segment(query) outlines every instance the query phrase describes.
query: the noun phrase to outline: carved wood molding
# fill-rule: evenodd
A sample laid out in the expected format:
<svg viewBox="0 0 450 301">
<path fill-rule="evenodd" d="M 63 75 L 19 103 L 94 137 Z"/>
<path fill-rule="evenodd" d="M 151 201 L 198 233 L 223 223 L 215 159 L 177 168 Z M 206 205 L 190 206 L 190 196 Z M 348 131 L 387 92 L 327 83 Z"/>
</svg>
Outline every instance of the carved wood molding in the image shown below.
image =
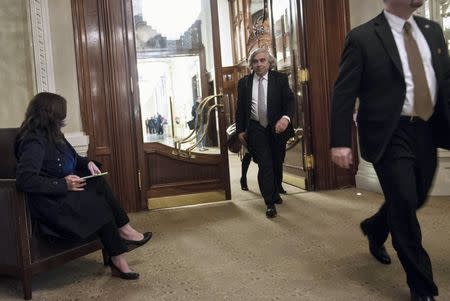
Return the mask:
<svg viewBox="0 0 450 301">
<path fill-rule="evenodd" d="M 36 80 L 37 92 L 41 92 L 45 91 L 50 92 L 55 92 L 55 86 L 53 62 L 51 39 L 48 9 L 48 0 L 29 0 L 32 31 L 32 35 Z"/>
</svg>

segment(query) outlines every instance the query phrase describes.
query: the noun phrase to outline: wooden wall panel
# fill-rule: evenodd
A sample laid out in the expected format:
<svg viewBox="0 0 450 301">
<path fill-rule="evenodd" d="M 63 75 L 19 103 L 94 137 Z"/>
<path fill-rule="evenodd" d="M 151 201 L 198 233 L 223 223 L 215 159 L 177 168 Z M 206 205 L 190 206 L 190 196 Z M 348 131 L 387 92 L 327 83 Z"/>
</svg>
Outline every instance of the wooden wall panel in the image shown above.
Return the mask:
<svg viewBox="0 0 450 301">
<path fill-rule="evenodd" d="M 348 1 L 332 1 L 328 0 L 326 3 L 327 7 L 325 13 L 327 37 L 335 36 L 338 38 L 332 39 L 328 39 L 327 47 L 328 59 L 328 81 L 327 85 L 330 89 L 330 98 L 331 100 L 333 87 L 339 71 L 339 67 L 344 44 L 344 39 L 350 27 L 349 8 Z M 351 186 L 355 186 L 355 179 L 358 163 L 358 156 L 356 138 L 356 128 L 353 126 L 353 152 L 354 164 L 351 170 L 342 169 L 333 164 L 332 172 L 333 186 L 338 188 Z M 342 24 L 339 26 L 334 26 L 334 24 Z"/>
<path fill-rule="evenodd" d="M 165 184 L 181 182 L 192 182 L 212 180 L 220 180 L 217 176 L 217 164 L 206 164 L 200 168 L 198 163 L 186 162 L 161 155 L 157 153 L 148 154 L 147 165 L 150 172 L 150 187 L 159 184 Z M 177 170 L 174 174 L 172 169 Z M 171 166 L 171 169 L 168 169 L 167 166 Z"/>
<path fill-rule="evenodd" d="M 212 29 L 213 41 L 213 50 L 215 70 L 216 90 L 216 94 L 223 94 L 223 86 L 222 63 L 219 22 L 217 0 L 210 0 L 211 10 Z M 221 107 L 218 120 L 219 130 L 220 151 L 222 158 L 219 167 L 220 175 L 223 180 L 223 185 L 225 189 L 226 199 L 231 200 L 231 187 L 229 175 L 229 167 L 228 148 L 226 143 L 227 139 L 226 128 L 227 127 L 224 112 L 224 108 Z"/>
<path fill-rule="evenodd" d="M 331 98 L 334 82 L 337 76 L 340 57 L 346 34 L 349 28 L 348 11 L 348 0 L 303 0 L 306 43 L 307 66 L 310 72 L 309 92 L 311 111 L 312 147 L 315 160 L 314 178 L 315 182 L 315 188 L 318 190 L 340 188 L 354 185 L 355 169 L 347 170 L 338 169 L 331 161 L 330 152 L 330 116 Z M 356 150 L 356 143 L 353 148 Z"/>
<path fill-rule="evenodd" d="M 131 92 L 130 73 L 128 63 L 127 27 L 125 17 L 125 4 L 123 0 L 72 0 L 72 9 L 74 26 L 76 55 L 81 111 L 83 127 L 90 138 L 89 157 L 105 163 L 103 169 L 110 172 L 109 179 L 113 190 L 127 211 L 135 211 L 144 209 L 139 192 L 137 174 L 137 156 L 134 127 L 134 116 L 132 108 L 133 97 Z"/>
<path fill-rule="evenodd" d="M 210 155 L 195 153 L 195 158 L 185 158 L 172 154 L 172 148 L 158 143 L 145 144 L 145 164 L 148 175 L 143 187 L 148 187 L 147 194 L 148 198 L 168 196 L 193 193 L 216 190 L 226 190 L 225 184 L 227 180 L 222 173 L 218 172 L 223 164 L 223 160 L 220 155 Z"/>
<path fill-rule="evenodd" d="M 222 67 L 223 81 L 223 87 L 224 101 L 226 104 L 225 111 L 226 121 L 228 126 L 235 123 L 235 114 L 237 109 L 238 81 L 244 76 L 250 73 L 250 69 L 246 66 L 241 66 L 237 65 L 237 66 Z"/>
</svg>

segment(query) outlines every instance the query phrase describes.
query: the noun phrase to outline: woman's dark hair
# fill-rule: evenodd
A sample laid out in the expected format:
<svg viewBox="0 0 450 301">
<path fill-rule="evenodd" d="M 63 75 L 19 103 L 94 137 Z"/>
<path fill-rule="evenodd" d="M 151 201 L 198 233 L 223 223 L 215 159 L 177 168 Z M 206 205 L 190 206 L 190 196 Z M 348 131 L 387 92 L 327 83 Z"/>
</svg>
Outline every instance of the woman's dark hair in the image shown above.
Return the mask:
<svg viewBox="0 0 450 301">
<path fill-rule="evenodd" d="M 29 133 L 36 133 L 38 132 L 45 133 L 51 143 L 59 143 L 63 141 L 63 135 L 60 129 L 65 125 L 64 121 L 66 117 L 67 109 L 67 101 L 61 96 L 57 94 L 46 92 L 41 92 L 34 96 L 30 102 L 27 109 L 24 120 L 20 128 L 16 141 L 20 140 Z"/>
</svg>

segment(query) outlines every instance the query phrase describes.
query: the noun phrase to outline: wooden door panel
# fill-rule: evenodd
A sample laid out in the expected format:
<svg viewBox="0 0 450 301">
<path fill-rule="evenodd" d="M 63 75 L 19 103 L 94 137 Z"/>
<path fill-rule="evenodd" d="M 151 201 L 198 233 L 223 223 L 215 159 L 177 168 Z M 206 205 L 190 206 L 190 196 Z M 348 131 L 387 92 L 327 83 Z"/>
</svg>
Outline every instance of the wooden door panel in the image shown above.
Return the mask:
<svg viewBox="0 0 450 301">
<path fill-rule="evenodd" d="M 337 76 L 341 54 L 343 47 L 346 33 L 349 29 L 348 0 L 318 0 L 312 1 L 302 0 L 304 12 L 306 50 L 310 76 L 309 88 L 311 117 L 312 145 L 314 152 L 315 187 L 320 190 L 352 186 L 355 184 L 356 164 L 349 170 L 339 168 L 331 161 L 330 150 L 330 111 L 332 91 Z M 356 136 L 353 132 L 353 158 L 358 158 L 357 151 Z"/>
<path fill-rule="evenodd" d="M 125 6 L 123 0 L 72 0 L 72 10 L 74 29 L 75 46 L 81 114 L 84 131 L 89 135 L 90 142 L 88 154 L 90 158 L 97 160 L 103 163 L 102 169 L 109 172 L 108 179 L 117 197 L 127 211 L 137 211 L 147 208 L 141 201 L 138 185 L 135 135 L 133 125 L 132 94 L 128 61 L 128 46 L 125 38 L 126 26 L 124 15 Z"/>
<path fill-rule="evenodd" d="M 149 199 L 153 198 L 195 193 L 214 190 L 224 190 L 223 184 L 227 180 L 222 178 L 222 174 L 217 172 L 221 167 L 222 160 L 220 155 L 198 155 L 194 158 L 185 158 L 172 154 L 173 149 L 169 147 L 160 144 L 153 146 L 146 146 L 145 156 L 146 160 L 146 170 L 150 171 L 146 182 L 143 187 L 147 187 L 146 194 Z"/>
</svg>

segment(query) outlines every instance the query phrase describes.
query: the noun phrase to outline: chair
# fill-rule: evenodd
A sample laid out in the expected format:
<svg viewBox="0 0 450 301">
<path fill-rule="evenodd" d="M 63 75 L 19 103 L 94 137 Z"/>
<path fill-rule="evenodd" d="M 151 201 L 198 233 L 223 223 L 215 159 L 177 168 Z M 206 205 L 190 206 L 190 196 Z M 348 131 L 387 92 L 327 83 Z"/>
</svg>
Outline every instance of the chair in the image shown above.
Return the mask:
<svg viewBox="0 0 450 301">
<path fill-rule="evenodd" d="M 33 231 L 32 222 L 29 215 L 26 195 L 16 189 L 15 176 L 16 161 L 13 150 L 15 137 L 19 131 L 16 127 L 7 129 L 0 129 L 0 152 L 1 156 L 0 167 L 0 274 L 19 278 L 22 282 L 24 297 L 27 301 L 32 298 L 32 276 L 72 260 L 86 255 L 103 248 L 101 242 L 94 238 L 90 240 L 78 243 L 61 241 L 52 242 L 45 238 L 39 236 L 38 231 Z M 107 265 L 107 255 L 103 249 L 103 262 Z"/>
</svg>

